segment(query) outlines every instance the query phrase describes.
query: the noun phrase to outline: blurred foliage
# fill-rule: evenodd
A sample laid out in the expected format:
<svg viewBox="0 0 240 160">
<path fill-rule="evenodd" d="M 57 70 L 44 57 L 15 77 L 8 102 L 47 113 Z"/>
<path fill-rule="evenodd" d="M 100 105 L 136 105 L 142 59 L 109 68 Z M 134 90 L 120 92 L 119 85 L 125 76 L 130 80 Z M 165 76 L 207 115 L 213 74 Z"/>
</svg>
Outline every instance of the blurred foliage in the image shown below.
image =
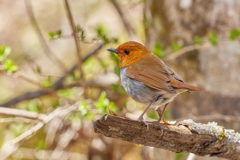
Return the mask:
<svg viewBox="0 0 240 160">
<path fill-rule="evenodd" d="M 106 92 L 102 92 L 100 98 L 99 96 L 99 100 L 98 101 L 94 103 L 95 108 L 99 111 L 99 113 L 105 114 L 108 113 L 109 115 L 108 108 L 110 108 L 113 112 L 117 113 L 118 110 L 117 107 L 114 102 L 110 102 L 108 98 L 106 98 Z"/>
<path fill-rule="evenodd" d="M 167 55 L 167 53 L 163 48 L 161 44 L 157 43 L 155 43 L 152 53 L 162 59 L 163 57 Z"/>
<path fill-rule="evenodd" d="M 239 38 L 240 36 L 240 27 L 235 29 L 234 29 L 230 31 L 229 32 L 229 36 L 230 40 L 234 41 L 235 40 Z"/>
<path fill-rule="evenodd" d="M 48 32 L 48 37 L 49 35 L 50 40 L 54 40 L 60 38 L 62 35 L 62 31 L 60 30 L 58 30 L 54 32 L 52 31 Z"/>
<path fill-rule="evenodd" d="M 11 73 L 15 72 L 18 68 L 18 66 L 14 64 L 12 60 L 8 59 L 5 61 L 4 61 L 3 65 L 5 70 L 9 73 Z"/>
<path fill-rule="evenodd" d="M 171 46 L 172 51 L 175 52 L 179 50 L 183 47 L 182 45 L 176 42 L 173 42 Z"/>
<path fill-rule="evenodd" d="M 209 37 L 208 36 L 208 41 L 214 46 L 216 46 L 218 42 L 218 38 L 215 32 L 213 31 L 211 31 Z"/>
<path fill-rule="evenodd" d="M 11 48 L 4 45 L 1 45 L 0 48 L 0 62 L 3 62 L 11 52 Z"/>
<path fill-rule="evenodd" d="M 197 36 L 195 36 L 193 41 L 195 45 L 196 44 L 200 44 L 199 45 L 203 43 L 203 39 Z"/>
<path fill-rule="evenodd" d="M 179 152 L 181 153 L 175 153 L 176 159 L 177 160 L 179 160 L 187 156 L 187 153 L 183 152 Z"/>
</svg>

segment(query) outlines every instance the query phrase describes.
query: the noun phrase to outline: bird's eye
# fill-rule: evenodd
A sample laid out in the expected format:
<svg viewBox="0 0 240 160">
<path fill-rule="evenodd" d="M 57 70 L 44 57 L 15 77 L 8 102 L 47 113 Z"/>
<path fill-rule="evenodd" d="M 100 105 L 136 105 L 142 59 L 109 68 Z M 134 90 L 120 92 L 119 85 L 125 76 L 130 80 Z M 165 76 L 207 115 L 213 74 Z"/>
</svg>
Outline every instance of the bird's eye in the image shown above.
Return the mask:
<svg viewBox="0 0 240 160">
<path fill-rule="evenodd" d="M 131 52 L 127 49 L 123 51 L 125 52 L 124 53 L 127 55 Z"/>
</svg>

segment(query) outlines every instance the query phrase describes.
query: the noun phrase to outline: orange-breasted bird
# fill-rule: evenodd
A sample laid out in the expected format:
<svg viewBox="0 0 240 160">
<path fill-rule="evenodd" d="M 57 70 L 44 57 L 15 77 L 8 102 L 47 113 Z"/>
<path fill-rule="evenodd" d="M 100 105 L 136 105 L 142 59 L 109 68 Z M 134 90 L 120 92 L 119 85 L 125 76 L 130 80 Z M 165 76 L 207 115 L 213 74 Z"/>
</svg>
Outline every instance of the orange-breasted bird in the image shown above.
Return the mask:
<svg viewBox="0 0 240 160">
<path fill-rule="evenodd" d="M 117 49 L 107 49 L 108 51 L 115 52 L 117 55 L 120 63 L 121 71 L 120 69 L 121 82 L 128 95 L 134 100 L 144 105 L 148 105 L 148 106 L 138 119 L 143 122 L 148 126 L 147 122 L 143 118 L 143 117 L 147 110 L 151 107 L 155 107 L 160 117 L 158 121 L 157 121 L 161 129 L 160 122 L 165 109 L 170 102 L 179 94 L 183 92 L 190 91 L 200 91 L 204 89 L 193 86 L 184 83 L 182 79 L 172 70 L 159 58 L 153 54 L 145 47 L 141 44 L 133 41 L 129 41 L 118 46 Z M 163 110 L 160 109 L 160 106 L 164 106 Z M 164 123 L 168 123 L 164 119 L 163 120 Z"/>
</svg>

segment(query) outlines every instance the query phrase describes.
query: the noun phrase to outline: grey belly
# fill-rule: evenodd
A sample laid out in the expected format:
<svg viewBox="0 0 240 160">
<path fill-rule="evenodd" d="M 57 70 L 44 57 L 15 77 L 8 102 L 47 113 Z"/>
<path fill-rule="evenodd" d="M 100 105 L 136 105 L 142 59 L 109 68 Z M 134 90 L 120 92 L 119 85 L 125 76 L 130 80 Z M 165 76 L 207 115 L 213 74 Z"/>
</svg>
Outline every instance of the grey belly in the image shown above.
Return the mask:
<svg viewBox="0 0 240 160">
<path fill-rule="evenodd" d="M 134 80 L 128 77 L 125 70 L 126 70 L 126 67 L 122 67 L 124 68 L 121 68 L 121 81 L 124 88 L 128 95 L 134 100 L 140 103 L 145 105 L 149 105 L 153 100 L 152 107 L 161 106 L 173 100 L 176 95 L 162 90 L 157 90 L 149 87 L 140 82 Z"/>
</svg>

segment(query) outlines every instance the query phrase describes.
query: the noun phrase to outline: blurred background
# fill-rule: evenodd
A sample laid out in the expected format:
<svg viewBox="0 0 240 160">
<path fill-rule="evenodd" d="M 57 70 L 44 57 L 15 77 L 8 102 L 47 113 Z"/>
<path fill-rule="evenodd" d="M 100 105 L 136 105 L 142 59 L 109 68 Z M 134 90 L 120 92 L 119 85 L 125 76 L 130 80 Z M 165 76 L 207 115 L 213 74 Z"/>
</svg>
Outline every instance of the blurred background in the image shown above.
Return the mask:
<svg viewBox="0 0 240 160">
<path fill-rule="evenodd" d="M 214 121 L 228 129 L 233 129 L 240 133 L 240 73 L 240 45 L 239 41 L 240 33 L 240 0 L 234 0 L 129 0 L 79 0 L 59 1 L 37 0 L 14 0 L 8 1 L 0 0 L 0 106 L 30 111 L 40 114 L 48 115 L 56 109 L 67 105 L 78 104 L 78 108 L 64 116 L 57 116 L 40 128 L 30 137 L 25 138 L 12 149 L 7 149 L 5 144 L 29 130 L 39 122 L 39 118 L 31 119 L 5 115 L 0 115 L 0 154 L 5 155 L 7 159 L 70 159 L 93 160 L 130 160 L 134 159 L 145 160 L 186 160 L 189 153 L 176 153 L 169 151 L 135 144 L 105 137 L 93 132 L 93 122 L 108 112 L 107 108 L 110 108 L 120 116 L 136 119 L 146 107 L 133 101 L 126 93 L 122 87 L 119 77 L 120 69 L 117 56 L 105 50 L 109 48 L 115 48 L 122 43 L 131 40 L 139 41 L 160 58 L 182 78 L 185 82 L 205 89 L 205 91 L 193 93 L 184 93 L 179 96 L 169 105 L 164 114 L 165 120 L 175 120 L 192 119 L 196 122 L 206 123 Z M 150 120 L 159 119 L 154 110 L 149 110 L 145 119 Z M 203 157 L 195 156 L 194 160 L 215 160 L 220 158 Z M 74 40 L 73 29 L 76 33 Z M 80 64 L 78 54 L 82 60 Z"/>
</svg>

